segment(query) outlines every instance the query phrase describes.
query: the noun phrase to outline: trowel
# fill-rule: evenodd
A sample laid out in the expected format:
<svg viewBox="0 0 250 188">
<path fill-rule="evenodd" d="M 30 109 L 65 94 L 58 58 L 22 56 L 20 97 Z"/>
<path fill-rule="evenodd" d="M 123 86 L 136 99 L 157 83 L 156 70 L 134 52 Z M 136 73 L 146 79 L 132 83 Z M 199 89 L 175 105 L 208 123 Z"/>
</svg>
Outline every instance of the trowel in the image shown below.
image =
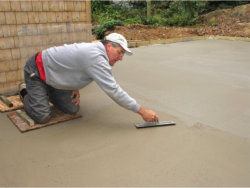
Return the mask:
<svg viewBox="0 0 250 188">
<path fill-rule="evenodd" d="M 164 126 L 168 126 L 175 125 L 175 122 L 171 121 L 160 121 L 162 122 L 157 121 L 155 122 L 148 122 L 137 124 L 135 124 L 135 127 L 138 128 L 144 128 L 153 127 Z"/>
</svg>

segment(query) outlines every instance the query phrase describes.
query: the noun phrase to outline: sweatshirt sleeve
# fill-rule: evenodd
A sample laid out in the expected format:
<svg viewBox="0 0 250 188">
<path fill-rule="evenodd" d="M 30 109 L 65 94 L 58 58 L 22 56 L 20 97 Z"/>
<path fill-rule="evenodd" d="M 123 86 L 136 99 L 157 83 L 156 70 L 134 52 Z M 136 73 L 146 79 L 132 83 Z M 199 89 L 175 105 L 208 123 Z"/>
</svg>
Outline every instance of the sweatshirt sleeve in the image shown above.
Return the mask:
<svg viewBox="0 0 250 188">
<path fill-rule="evenodd" d="M 140 109 L 140 105 L 137 104 L 136 100 L 129 96 L 116 82 L 113 76 L 111 71 L 111 67 L 104 62 L 100 62 L 96 63 L 93 63 L 87 70 L 88 75 L 97 83 L 102 90 L 118 104 L 123 107 L 129 110 L 136 112 Z"/>
</svg>

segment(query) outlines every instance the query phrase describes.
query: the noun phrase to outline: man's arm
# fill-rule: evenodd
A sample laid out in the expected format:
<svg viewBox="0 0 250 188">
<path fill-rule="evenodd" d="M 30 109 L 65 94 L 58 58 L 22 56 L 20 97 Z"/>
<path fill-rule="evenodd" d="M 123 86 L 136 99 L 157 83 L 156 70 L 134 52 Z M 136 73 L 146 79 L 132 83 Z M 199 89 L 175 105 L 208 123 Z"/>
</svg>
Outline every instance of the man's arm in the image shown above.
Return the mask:
<svg viewBox="0 0 250 188">
<path fill-rule="evenodd" d="M 131 97 L 117 84 L 111 72 L 111 67 L 108 65 L 105 66 L 105 63 L 101 63 L 96 64 L 92 64 L 92 66 L 87 70 L 90 77 L 94 78 L 93 79 L 116 103 L 129 110 L 136 112 L 141 115 L 144 120 L 145 121 L 150 122 L 154 121 L 158 121 L 158 118 L 155 112 L 151 110 L 146 109 L 142 107 Z"/>
<path fill-rule="evenodd" d="M 88 75 L 99 85 L 102 90 L 118 104 L 123 107 L 129 110 L 136 112 L 140 109 L 140 105 L 138 104 L 137 104 L 136 100 L 129 96 L 128 93 L 123 90 L 116 82 L 112 74 L 110 65 L 108 63 L 102 62 L 98 62 L 100 63 L 93 63 L 87 70 Z"/>
</svg>

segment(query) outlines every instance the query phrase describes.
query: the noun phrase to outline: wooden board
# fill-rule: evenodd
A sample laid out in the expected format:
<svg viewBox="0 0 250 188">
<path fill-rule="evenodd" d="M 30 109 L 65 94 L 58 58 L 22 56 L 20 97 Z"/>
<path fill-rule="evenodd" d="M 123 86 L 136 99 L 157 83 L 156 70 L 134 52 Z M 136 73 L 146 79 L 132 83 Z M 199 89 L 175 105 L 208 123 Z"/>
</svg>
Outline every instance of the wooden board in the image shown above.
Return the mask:
<svg viewBox="0 0 250 188">
<path fill-rule="evenodd" d="M 82 116 L 78 113 L 72 115 L 63 113 L 63 112 L 53 107 L 51 109 L 51 118 L 49 122 L 44 124 L 36 124 L 32 126 L 29 125 L 24 121 L 22 119 L 17 113 L 16 111 L 9 112 L 7 115 L 9 118 L 21 132 L 26 132 L 32 130 L 37 129 L 51 125 L 66 121 L 74 119 L 79 118 Z"/>
<path fill-rule="evenodd" d="M 13 103 L 13 107 L 8 107 L 5 103 L 4 104 L 2 100 L 0 100 L 0 112 L 5 112 L 12 111 L 18 109 L 23 108 L 23 104 L 21 100 L 20 99 L 19 95 L 17 95 L 13 96 L 7 97 L 8 100 Z"/>
</svg>

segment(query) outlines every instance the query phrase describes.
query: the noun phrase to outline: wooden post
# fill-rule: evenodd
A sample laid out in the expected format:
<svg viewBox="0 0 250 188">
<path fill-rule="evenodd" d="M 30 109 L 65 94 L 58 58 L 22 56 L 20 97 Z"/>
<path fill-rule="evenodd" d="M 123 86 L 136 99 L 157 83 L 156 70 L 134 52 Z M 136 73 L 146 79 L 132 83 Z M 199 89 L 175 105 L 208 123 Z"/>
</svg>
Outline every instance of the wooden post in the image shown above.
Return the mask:
<svg viewBox="0 0 250 188">
<path fill-rule="evenodd" d="M 147 0 L 147 19 L 150 19 L 151 15 L 151 0 Z"/>
</svg>

